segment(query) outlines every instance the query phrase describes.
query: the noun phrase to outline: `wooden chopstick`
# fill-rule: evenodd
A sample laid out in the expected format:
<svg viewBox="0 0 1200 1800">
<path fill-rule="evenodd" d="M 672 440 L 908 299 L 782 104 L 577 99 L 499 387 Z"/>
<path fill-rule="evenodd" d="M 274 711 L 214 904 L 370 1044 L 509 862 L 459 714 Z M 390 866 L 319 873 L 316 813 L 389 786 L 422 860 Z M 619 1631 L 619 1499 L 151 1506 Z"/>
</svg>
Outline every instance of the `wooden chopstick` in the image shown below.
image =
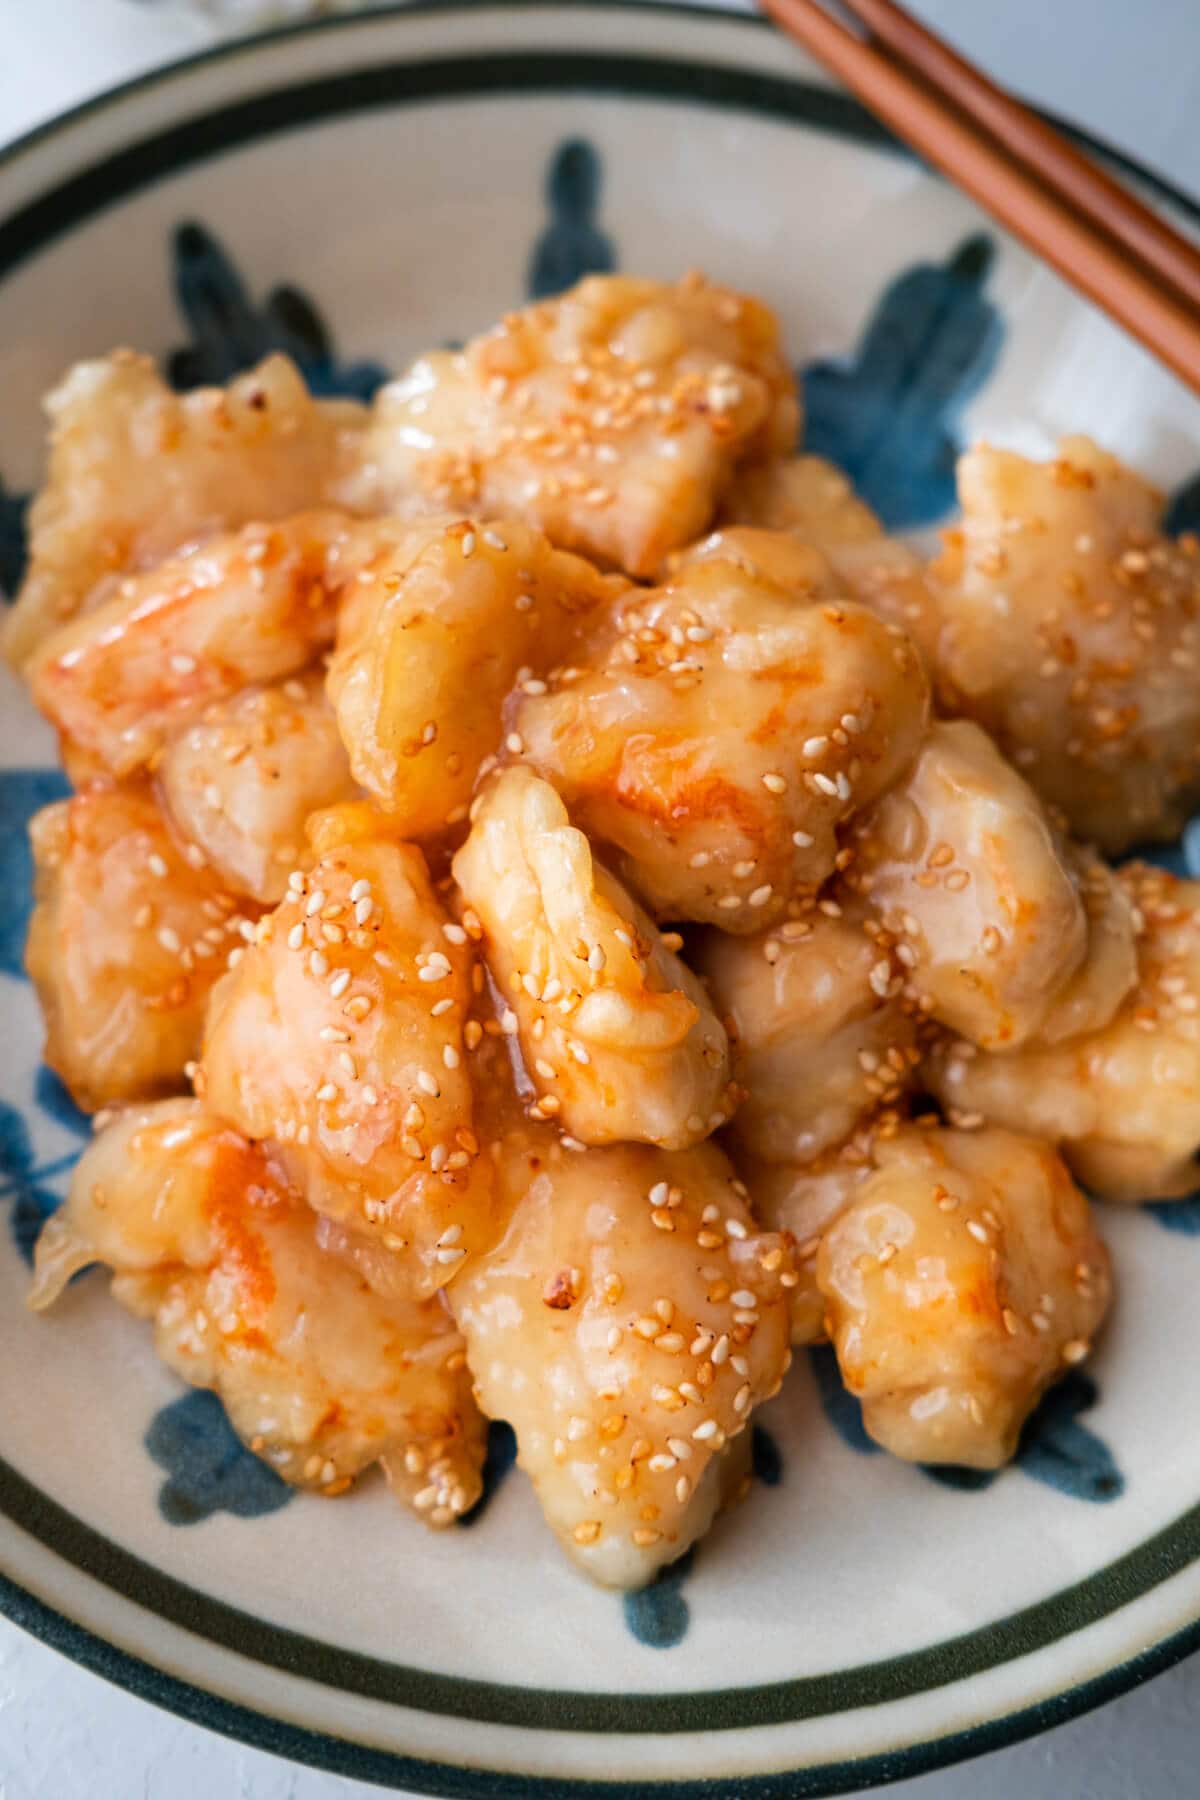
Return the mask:
<svg viewBox="0 0 1200 1800">
<path fill-rule="evenodd" d="M 1018 100 L 1000 88 L 893 0 L 841 0 L 842 5 L 868 28 L 873 38 L 985 128 L 1008 152 L 1178 289 L 1180 295 L 1200 308 L 1200 250 Z"/>
<path fill-rule="evenodd" d="M 1200 393 L 1200 311 L 1075 204 L 1042 182 L 977 123 L 927 82 L 839 23 L 815 0 L 762 0 L 773 18 L 901 137 L 978 201 L 989 213 Z"/>
</svg>

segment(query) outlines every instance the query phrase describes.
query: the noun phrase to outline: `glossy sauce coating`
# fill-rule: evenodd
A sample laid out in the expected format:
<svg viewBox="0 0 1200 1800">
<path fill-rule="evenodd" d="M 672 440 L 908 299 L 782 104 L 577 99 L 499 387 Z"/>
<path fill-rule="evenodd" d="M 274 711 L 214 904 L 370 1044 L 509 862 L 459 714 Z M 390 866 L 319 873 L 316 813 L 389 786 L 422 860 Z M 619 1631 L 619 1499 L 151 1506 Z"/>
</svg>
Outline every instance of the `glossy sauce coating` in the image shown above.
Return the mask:
<svg viewBox="0 0 1200 1800">
<path fill-rule="evenodd" d="M 484 1411 L 508 1419 L 516 1430 L 519 1461 L 533 1481 L 548 1523 L 570 1555 L 605 1586 L 640 1587 L 705 1531 L 722 1497 L 722 1463 L 759 1402 L 776 1391 L 790 1360 L 786 1296 L 791 1267 L 781 1239 L 758 1232 L 731 1167 L 714 1145 L 676 1153 L 628 1145 L 573 1154 L 537 1128 L 511 1131 L 496 1143 L 495 1163 L 511 1222 L 494 1251 L 466 1270 L 450 1297 Z"/>
<path fill-rule="evenodd" d="M 838 828 L 897 779 L 916 753 L 927 723 L 928 693 L 915 650 L 905 635 L 857 605 L 818 599 L 828 575 L 820 558 L 810 559 L 811 587 L 782 587 L 747 572 L 738 562 L 720 558 L 686 563 L 667 586 L 621 600 L 590 638 L 576 665 L 550 679 L 546 695 L 518 696 L 509 714 L 516 733 L 508 754 L 526 756 L 559 788 L 577 825 L 621 853 L 620 871 L 657 917 L 706 921 L 736 934 L 755 932 L 782 915 L 798 886 L 816 887 L 835 867 Z"/>
<path fill-rule="evenodd" d="M 45 402 L 51 423 L 47 476 L 29 514 L 29 571 L 4 629 L 3 648 L 13 664 L 23 664 L 46 634 L 109 595 L 120 577 L 144 570 L 185 546 L 254 521 L 275 521 L 305 508 L 340 504 L 340 487 L 357 462 L 367 413 L 354 402 L 313 400 L 293 363 L 275 354 L 224 388 L 204 388 L 179 396 L 166 385 L 151 358 L 118 351 L 105 358 L 75 365 Z"/>
<path fill-rule="evenodd" d="M 776 319 L 762 303 L 691 276 L 674 285 L 622 277 L 591 276 L 563 295 L 511 314 L 461 352 L 429 352 L 378 396 L 358 491 L 363 506 L 376 510 L 520 515 L 558 544 L 636 576 L 651 576 L 669 552 L 703 533 L 739 459 L 780 451 L 794 441 L 798 414 L 794 382 L 780 351 Z"/>
<path fill-rule="evenodd" d="M 488 1242 L 492 1226 L 491 1180 L 475 1135 L 471 1086 L 464 1063 L 463 1023 L 472 992 L 467 934 L 440 907 L 419 850 L 383 836 L 378 823 L 351 810 L 328 815 L 317 859 L 308 876 L 296 872 L 286 900 L 264 920 L 254 942 L 214 995 L 206 1027 L 200 1088 L 209 1106 L 254 1139 L 271 1141 L 291 1180 L 319 1213 L 373 1235 L 402 1258 L 409 1295 L 423 1298 L 455 1277 L 470 1254 Z"/>
<path fill-rule="evenodd" d="M 145 789 L 107 786 L 90 790 L 41 810 L 30 824 L 35 870 L 35 900 L 26 947 L 26 965 L 37 991 L 46 1026 L 45 1060 L 62 1078 L 78 1104 L 89 1111 L 114 1103 L 155 1098 L 184 1088 L 188 1063 L 198 1055 L 208 994 L 257 918 L 258 907 L 229 891 L 197 850 L 175 838 L 151 795 Z"/>
<path fill-rule="evenodd" d="M 512 768 L 492 780 L 475 803 L 470 837 L 454 858 L 453 871 L 472 920 L 480 923 L 485 956 L 499 999 L 503 1025 L 518 1036 L 527 1081 L 536 1096 L 535 1111 L 587 1145 L 641 1140 L 677 1149 L 699 1141 L 725 1122 L 735 1103 L 727 1038 L 699 983 L 616 879 L 594 861 L 587 837 L 573 828 L 554 789 L 524 768 Z"/>
<path fill-rule="evenodd" d="M 947 534 L 947 550 L 934 572 L 941 621 L 936 654 L 941 701 L 983 723 L 1039 793 L 1061 811 L 1073 831 L 1111 854 L 1146 840 L 1177 835 L 1200 796 L 1200 546 L 1192 536 L 1173 541 L 1162 533 L 1162 495 L 1088 438 L 1064 439 L 1055 458 L 1041 463 L 982 444 L 960 459 L 957 475 L 964 522 Z"/>
<path fill-rule="evenodd" d="M 1109 1258 L 1090 1221 L 1088 1206 L 1055 1153 L 1046 1144 L 994 1128 L 968 1132 L 909 1128 L 875 1146 L 875 1171 L 825 1233 L 817 1256 L 817 1275 L 843 1380 L 862 1403 L 865 1428 L 882 1446 L 906 1460 L 994 1468 L 1013 1456 L 1021 1424 L 1048 1384 L 1086 1356 L 1110 1298 Z"/>
<path fill-rule="evenodd" d="M 515 685 L 537 691 L 539 674 L 561 662 L 587 620 L 629 585 L 618 578 L 602 576 L 581 559 L 552 548 L 541 533 L 513 520 L 397 526 L 357 573 L 341 611 L 328 681 L 341 733 L 358 780 L 412 839 L 434 836 L 463 821 L 480 766 L 499 747 L 502 703 Z"/>
<path fill-rule="evenodd" d="M 318 1221 L 265 1153 L 190 1099 L 126 1111 L 91 1144 L 77 1166 L 66 1205 L 46 1224 L 38 1243 L 31 1306 L 50 1306 L 76 1271 L 98 1261 L 111 1269 L 113 1295 L 133 1313 L 153 1320 L 158 1354 L 190 1384 L 216 1390 L 237 1433 L 286 1480 L 328 1496 L 344 1492 L 354 1477 L 379 1460 L 397 1492 L 427 1525 L 449 1525 L 478 1498 L 484 1441 L 482 1420 L 471 1397 L 462 1341 L 440 1297 L 424 1304 L 380 1299 L 347 1264 L 320 1247 Z"/>
<path fill-rule="evenodd" d="M 1138 935 L 1136 983 L 1104 1025 L 1055 1044 L 1031 1044 L 1015 1054 L 987 1056 L 954 1039 L 934 1049 L 926 1071 L 929 1084 L 946 1106 L 1036 1134 L 1056 1144 L 1082 1183 L 1093 1193 L 1108 1200 L 1133 1202 L 1191 1194 L 1197 1188 L 1200 1146 L 1200 883 L 1178 879 L 1157 868 L 1135 863 L 1120 869 L 1117 878 L 1131 908 Z"/>
</svg>

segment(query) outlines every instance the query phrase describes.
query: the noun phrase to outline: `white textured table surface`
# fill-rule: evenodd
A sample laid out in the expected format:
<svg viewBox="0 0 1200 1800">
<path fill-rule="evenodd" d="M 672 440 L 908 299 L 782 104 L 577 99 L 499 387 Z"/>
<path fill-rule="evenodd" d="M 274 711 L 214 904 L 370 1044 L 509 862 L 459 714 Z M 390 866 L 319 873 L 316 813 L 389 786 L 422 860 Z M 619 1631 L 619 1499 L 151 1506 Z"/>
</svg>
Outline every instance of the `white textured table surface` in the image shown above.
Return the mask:
<svg viewBox="0 0 1200 1800">
<path fill-rule="evenodd" d="M 282 1762 L 185 1724 L 87 1674 L 0 1620 L 0 1800 L 364 1800 L 375 1789 Z M 1156 167 L 1182 186 L 1200 193 L 1200 7 L 1197 0 L 1143 0 L 1138 8 L 1109 0 L 914 0 L 919 11 L 1007 82 Z M 888 1789 L 900 1800 L 1110 1800 L 1184 1800 L 1200 1791 L 1200 1657 L 1102 1710 L 1011 1750 Z M 157 0 L 0 0 L 0 144 L 113 82 L 210 42 L 212 29 L 193 13 Z"/>
</svg>

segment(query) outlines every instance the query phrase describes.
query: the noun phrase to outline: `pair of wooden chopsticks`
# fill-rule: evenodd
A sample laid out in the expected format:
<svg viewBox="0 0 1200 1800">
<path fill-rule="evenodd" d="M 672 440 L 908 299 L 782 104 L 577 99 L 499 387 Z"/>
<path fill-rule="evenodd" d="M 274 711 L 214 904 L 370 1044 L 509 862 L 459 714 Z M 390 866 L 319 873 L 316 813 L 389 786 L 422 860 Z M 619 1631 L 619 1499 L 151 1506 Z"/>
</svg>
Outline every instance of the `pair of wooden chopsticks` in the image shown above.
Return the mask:
<svg viewBox="0 0 1200 1800">
<path fill-rule="evenodd" d="M 1200 393 L 1200 250 L 1034 114 L 986 78 L 892 0 L 840 0 L 841 8 L 867 30 L 865 38 L 838 21 L 819 0 L 762 0 L 776 22 L 833 73 L 904 140 L 943 171 L 1000 222 Z"/>
</svg>

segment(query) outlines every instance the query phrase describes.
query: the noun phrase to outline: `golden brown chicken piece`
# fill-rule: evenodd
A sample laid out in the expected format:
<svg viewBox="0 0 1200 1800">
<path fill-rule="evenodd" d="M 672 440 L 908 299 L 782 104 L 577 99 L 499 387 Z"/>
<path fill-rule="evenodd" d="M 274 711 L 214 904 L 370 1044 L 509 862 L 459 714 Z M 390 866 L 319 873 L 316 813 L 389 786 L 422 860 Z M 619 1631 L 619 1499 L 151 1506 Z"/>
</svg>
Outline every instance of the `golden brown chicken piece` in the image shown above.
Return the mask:
<svg viewBox="0 0 1200 1800">
<path fill-rule="evenodd" d="M 1200 885 L 1143 864 L 1131 864 L 1117 872 L 1138 928 L 1136 984 L 1108 1022 L 1066 1042 L 1030 1044 L 1013 1054 L 986 1055 L 956 1040 L 938 1046 L 925 1070 L 931 1089 L 955 1111 L 1040 1135 L 1057 1144 L 1078 1179 L 1093 1193 L 1108 1200 L 1135 1202 L 1191 1194 L 1200 1184 Z"/>
<path fill-rule="evenodd" d="M 555 789 L 525 768 L 511 768 L 492 780 L 473 806 L 472 832 L 454 859 L 453 870 L 469 911 L 463 919 L 481 934 L 488 966 L 503 1004 L 503 1025 L 517 1035 L 536 1117 L 553 1118 L 573 1137 L 589 1145 L 636 1139 L 678 1149 L 699 1141 L 725 1122 L 734 1105 L 727 1038 L 700 984 L 617 880 L 594 861 L 587 837 L 572 827 Z"/>
<path fill-rule="evenodd" d="M 764 304 L 689 275 L 674 285 L 625 277 L 591 276 L 562 296 L 511 315 L 460 353 L 431 352 L 377 396 L 358 495 L 366 510 L 517 514 L 542 529 L 553 542 L 640 577 L 654 573 L 668 553 L 704 531 L 739 459 L 782 452 L 794 442 L 799 418 L 794 383 L 780 350 L 777 322 Z"/>
<path fill-rule="evenodd" d="M 380 1460 L 394 1489 L 428 1526 L 450 1525 L 479 1498 L 484 1424 L 471 1396 L 462 1340 L 440 1296 L 423 1304 L 381 1298 L 318 1242 L 320 1224 L 266 1153 L 190 1099 L 126 1111 L 87 1148 L 74 1173 L 68 1201 L 42 1228 L 30 1304 L 40 1310 L 55 1301 L 73 1273 L 98 1261 L 112 1270 L 112 1293 L 131 1313 L 153 1320 L 158 1355 L 190 1384 L 216 1390 L 238 1435 L 287 1481 L 327 1495 L 339 1494 L 365 1469 Z"/>
<path fill-rule="evenodd" d="M 843 1379 L 862 1403 L 865 1429 L 887 1449 L 906 1460 L 995 1468 L 1013 1456 L 1022 1423 L 1044 1390 L 1087 1355 L 1110 1300 L 1109 1257 L 1091 1225 L 1087 1203 L 1049 1145 L 995 1128 L 972 1132 L 905 1128 L 874 1147 L 876 1169 L 821 1239 L 816 1273 Z"/>
<path fill-rule="evenodd" d="M 36 899 L 26 949 L 27 969 L 36 986 L 46 1026 L 45 1058 L 85 1110 L 177 1092 L 185 1085 L 185 1066 L 198 1054 L 208 993 L 251 927 L 259 909 L 230 893 L 196 848 L 176 841 L 153 799 L 141 789 L 105 786 L 43 808 L 30 827 L 36 874 Z"/>
<path fill-rule="evenodd" d="M 791 1250 L 796 1280 L 788 1293 L 792 1344 L 803 1346 L 826 1340 L 826 1303 L 816 1281 L 816 1265 L 822 1236 L 874 1171 L 873 1153 L 877 1135 L 890 1135 L 902 1127 L 900 1114 L 892 1107 L 872 1117 L 846 1140 L 805 1163 L 765 1163 L 741 1151 L 735 1156 L 738 1172 L 747 1187 L 753 1212 L 765 1229 L 785 1234 Z"/>
<path fill-rule="evenodd" d="M 44 485 L 30 512 L 30 569 L 4 631 L 3 648 L 13 664 L 22 664 L 47 634 L 106 596 L 120 576 L 144 570 L 185 545 L 254 521 L 275 521 L 304 508 L 338 503 L 341 484 L 357 459 L 367 413 L 352 401 L 313 401 L 292 362 L 275 354 L 225 388 L 204 388 L 182 396 L 168 389 L 150 358 L 119 351 L 104 359 L 76 364 L 46 402 L 51 421 L 49 464 Z"/>
<path fill-rule="evenodd" d="M 202 850 L 208 862 L 233 889 L 271 905 L 286 895 L 288 873 L 307 858 L 305 822 L 312 813 L 351 799 L 358 793 L 319 669 L 268 686 L 243 688 L 227 701 L 215 702 L 163 750 L 156 767 L 159 791 L 170 818 L 183 835 Z"/>
<path fill-rule="evenodd" d="M 777 1390 L 790 1360 L 786 1295 L 791 1272 L 782 1240 L 757 1231 L 732 1168 L 712 1144 L 677 1153 L 630 1145 L 571 1152 L 545 1127 L 524 1126 L 496 1142 L 497 1172 L 512 1218 L 495 1250 L 466 1269 L 451 1294 L 484 1412 L 510 1420 L 517 1434 L 519 1463 L 532 1478 L 549 1525 L 584 1571 L 604 1585 L 636 1589 L 685 1551 L 707 1528 L 721 1500 L 732 1452 L 756 1405 Z"/>
<path fill-rule="evenodd" d="M 772 541 L 788 536 L 816 548 L 827 557 L 845 593 L 908 631 L 931 665 L 937 642 L 938 610 L 928 586 L 920 556 L 905 543 L 887 536 L 879 519 L 857 495 L 843 473 L 823 458 L 807 455 L 748 467 L 738 474 L 722 507 L 723 537 L 743 544 L 752 560 L 772 558 Z"/>
<path fill-rule="evenodd" d="M 937 651 L 939 687 L 946 708 L 969 715 L 988 728 L 1041 796 L 1060 810 L 1076 834 L 1112 854 L 1145 839 L 1170 839 L 1200 799 L 1200 547 L 1192 537 L 1173 542 L 1162 534 L 1162 495 L 1085 437 L 1064 439 L 1054 460 L 1038 462 L 981 444 L 960 460 L 958 480 L 964 522 L 947 536 L 947 552 L 933 570 L 942 619 Z"/>
<path fill-rule="evenodd" d="M 735 1047 L 735 1073 L 745 1095 L 731 1125 L 731 1137 L 741 1153 L 769 1163 L 809 1163 L 842 1143 L 874 1112 L 899 1102 L 911 1086 L 918 1061 L 919 1009 L 902 995 L 904 969 L 887 947 L 887 934 L 857 906 L 827 899 L 821 909 L 753 938 L 732 938 L 716 932 L 706 933 L 697 953 L 697 969 L 705 977 L 718 1015 L 729 1024 Z"/>
<path fill-rule="evenodd" d="M 317 860 L 308 875 L 293 872 L 287 899 L 261 923 L 255 942 L 214 994 L 206 1024 L 200 1091 L 210 1107 L 252 1138 L 272 1142 L 289 1177 L 317 1211 L 375 1237 L 402 1257 L 410 1297 L 423 1299 L 452 1279 L 471 1255 L 489 1242 L 493 1227 L 490 1170 L 480 1158 L 463 1049 L 463 1024 L 471 996 L 471 956 L 466 933 L 438 904 L 420 851 L 392 839 L 366 808 L 349 807 L 324 815 L 317 826 Z"/>
<path fill-rule="evenodd" d="M 827 564 L 809 552 L 812 587 L 776 585 L 723 558 L 690 562 L 665 587 L 621 600 L 592 634 L 577 664 L 548 679 L 548 693 L 513 697 L 507 755 L 527 757 L 560 790 L 577 825 L 621 854 L 621 871 L 656 917 L 705 921 L 737 934 L 756 933 L 782 915 L 798 887 L 812 891 L 835 867 L 838 829 L 902 775 L 921 742 L 928 716 L 928 687 L 910 639 L 860 606 L 824 598 Z"/>
<path fill-rule="evenodd" d="M 342 513 L 315 512 L 209 539 L 124 582 L 110 598 L 48 636 L 29 661 L 28 674 L 36 704 L 74 747 L 121 777 L 153 761 L 168 741 L 212 706 L 251 684 L 275 682 L 305 668 L 333 639 L 338 591 L 326 568 L 357 541 L 352 524 Z"/>
<path fill-rule="evenodd" d="M 860 825 L 855 844 L 856 856 L 849 879 L 878 910 L 908 973 L 909 990 L 929 1015 L 986 1048 L 1011 1050 L 1044 1031 L 1055 1036 L 1120 1003 L 1121 987 L 1096 983 L 1089 959 L 1106 955 L 1099 968 L 1115 982 L 1132 979 L 1131 922 L 1117 900 L 1109 902 L 1110 877 L 1094 859 L 1074 853 L 1054 827 L 1037 797 L 979 728 L 966 720 L 935 724 L 909 776 Z M 1107 956 L 1106 933 L 1121 934 L 1123 921 L 1126 955 Z"/>
<path fill-rule="evenodd" d="M 434 836 L 464 818 L 479 766 L 500 745 L 502 702 L 515 683 L 534 693 L 543 690 L 537 676 L 565 660 L 586 621 L 628 587 L 622 578 L 600 576 L 587 562 L 551 547 L 541 533 L 511 519 L 490 524 L 463 520 L 380 530 L 381 547 L 357 575 L 339 617 L 336 652 L 329 670 L 329 690 L 356 776 L 379 805 L 395 815 L 407 837 Z"/>
</svg>

